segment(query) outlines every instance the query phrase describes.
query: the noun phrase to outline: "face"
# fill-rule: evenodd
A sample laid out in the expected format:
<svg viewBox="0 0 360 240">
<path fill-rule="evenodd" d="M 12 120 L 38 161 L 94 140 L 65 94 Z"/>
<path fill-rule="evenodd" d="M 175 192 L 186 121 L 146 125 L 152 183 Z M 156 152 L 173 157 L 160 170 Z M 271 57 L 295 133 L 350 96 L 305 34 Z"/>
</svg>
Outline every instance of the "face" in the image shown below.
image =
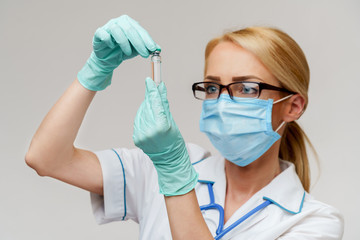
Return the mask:
<svg viewBox="0 0 360 240">
<path fill-rule="evenodd" d="M 250 75 L 260 79 L 249 79 L 246 81 L 254 81 L 263 82 L 274 86 L 281 87 L 280 83 L 255 55 L 241 47 L 230 42 L 222 42 L 217 45 L 210 54 L 207 60 L 207 68 L 204 81 L 213 81 L 225 85 L 226 85 L 238 80 L 232 79 L 235 77 L 248 76 Z M 273 106 L 272 119 L 273 129 L 276 129 L 282 121 L 282 108 L 283 102 L 279 102 Z M 267 100 L 271 98 L 275 101 L 283 97 L 285 95 L 277 91 L 263 89 L 259 98 Z M 228 94 L 226 89 L 223 89 L 222 94 Z"/>
</svg>

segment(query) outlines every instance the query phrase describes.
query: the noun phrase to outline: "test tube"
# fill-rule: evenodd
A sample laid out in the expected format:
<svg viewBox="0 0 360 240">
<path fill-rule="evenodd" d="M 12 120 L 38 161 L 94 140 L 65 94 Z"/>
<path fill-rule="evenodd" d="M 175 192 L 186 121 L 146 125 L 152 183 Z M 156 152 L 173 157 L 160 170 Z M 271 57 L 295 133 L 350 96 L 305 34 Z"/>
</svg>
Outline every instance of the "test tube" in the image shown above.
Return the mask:
<svg viewBox="0 0 360 240">
<path fill-rule="evenodd" d="M 161 61 L 160 50 L 157 50 L 153 52 L 152 51 L 151 56 L 152 74 L 152 78 L 157 85 L 159 85 L 161 81 Z"/>
</svg>

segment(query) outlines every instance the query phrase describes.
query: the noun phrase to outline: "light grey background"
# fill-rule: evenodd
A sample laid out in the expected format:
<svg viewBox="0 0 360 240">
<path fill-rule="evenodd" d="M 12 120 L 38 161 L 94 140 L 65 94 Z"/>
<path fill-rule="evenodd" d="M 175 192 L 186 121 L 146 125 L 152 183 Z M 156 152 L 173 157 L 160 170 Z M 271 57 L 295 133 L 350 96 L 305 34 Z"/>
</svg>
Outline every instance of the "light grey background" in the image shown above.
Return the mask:
<svg viewBox="0 0 360 240">
<path fill-rule="evenodd" d="M 204 49 L 207 41 L 227 30 L 233 30 L 252 25 L 262 25 L 278 27 L 291 35 L 302 46 L 311 67 L 310 104 L 300 122 L 319 153 L 321 164 L 321 174 L 317 184 L 313 186 L 312 193 L 316 198 L 340 209 L 345 218 L 345 239 L 360 239 L 359 219 L 360 145 L 359 109 L 360 27 L 360 2 L 355 0 L 329 1 L 271 1 L 267 0 L 247 1 L 238 0 L 226 1 L 157 1 L 84 1 L 29 1 L 0 0 L 0 77 L 1 81 L 0 110 L 0 239 L 54 239 L 138 239 L 138 226 L 131 222 L 118 222 L 100 226 L 96 225 L 90 208 L 89 193 L 53 179 L 40 177 L 24 163 L 24 157 L 32 137 L 44 116 L 74 79 L 90 54 L 92 37 L 97 27 L 104 25 L 110 19 L 126 13 L 141 23 L 162 47 L 163 67 L 163 76 L 168 88 L 169 101 L 173 115 L 186 141 L 197 143 L 214 151 L 206 137 L 197 130 L 201 104 L 192 97 L 191 84 L 202 79 Z M 145 77 L 150 75 L 150 61 L 139 57 L 123 64 L 115 72 L 112 85 L 104 91 L 98 93 L 90 107 L 75 143 L 79 147 L 95 151 L 115 147 L 132 147 L 132 124 L 137 109 L 143 98 Z M 319 176 L 312 156 L 313 180 Z"/>
</svg>

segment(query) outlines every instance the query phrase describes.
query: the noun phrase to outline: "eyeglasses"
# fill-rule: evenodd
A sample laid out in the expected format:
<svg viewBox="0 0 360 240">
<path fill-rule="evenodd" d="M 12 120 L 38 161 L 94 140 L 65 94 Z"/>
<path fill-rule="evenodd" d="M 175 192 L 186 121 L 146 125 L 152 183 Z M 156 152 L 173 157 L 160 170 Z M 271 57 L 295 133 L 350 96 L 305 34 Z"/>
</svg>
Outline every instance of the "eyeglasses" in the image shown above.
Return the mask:
<svg viewBox="0 0 360 240">
<path fill-rule="evenodd" d="M 290 93 L 291 94 L 296 94 L 296 93 L 286 89 L 270 85 L 265 83 L 260 82 L 242 81 L 234 82 L 227 85 L 223 85 L 218 83 L 212 82 L 198 82 L 193 84 L 192 87 L 194 97 L 200 100 L 218 99 L 221 93 L 224 88 L 228 91 L 231 99 L 234 97 L 247 98 L 258 98 L 260 95 L 262 90 L 266 89 Z"/>
</svg>

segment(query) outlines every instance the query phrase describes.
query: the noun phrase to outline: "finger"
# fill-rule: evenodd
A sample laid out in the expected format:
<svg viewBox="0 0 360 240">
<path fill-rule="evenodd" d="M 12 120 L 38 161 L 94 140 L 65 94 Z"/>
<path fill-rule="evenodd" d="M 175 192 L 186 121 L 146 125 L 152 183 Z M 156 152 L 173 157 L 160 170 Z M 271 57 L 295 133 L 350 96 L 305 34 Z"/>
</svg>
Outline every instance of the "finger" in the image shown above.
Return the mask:
<svg viewBox="0 0 360 240">
<path fill-rule="evenodd" d="M 119 25 L 115 23 L 109 28 L 109 30 L 111 34 L 114 39 L 126 56 L 130 56 L 132 53 L 132 51 L 130 43 Z"/>
<path fill-rule="evenodd" d="M 106 31 L 108 31 L 111 25 L 112 26 L 117 20 L 117 18 L 113 18 L 115 19 L 111 19 L 102 27 L 100 28 L 102 28 Z"/>
<path fill-rule="evenodd" d="M 161 50 L 161 46 L 157 44 L 156 45 L 156 50 L 162 51 Z"/>
<path fill-rule="evenodd" d="M 136 30 L 143 41 L 147 49 L 151 52 L 157 50 L 158 45 L 157 45 L 146 30 L 136 21 L 129 17 L 129 19 L 128 19 L 130 23 Z"/>
<path fill-rule="evenodd" d="M 98 28 L 95 33 L 94 36 L 93 42 L 94 48 L 94 50 L 101 50 L 98 48 L 104 48 L 103 44 L 112 49 L 116 46 L 112 39 L 111 35 L 106 31 L 102 28 Z"/>
<path fill-rule="evenodd" d="M 135 48 L 138 54 L 145 58 L 149 57 L 149 52 L 146 47 L 144 42 L 134 26 L 133 25 L 134 20 L 129 17 L 130 16 L 124 15 L 119 18 L 119 22 L 122 22 L 119 25 L 121 28 L 126 37 L 134 48 Z"/>
<path fill-rule="evenodd" d="M 125 33 L 129 41 L 139 54 L 141 56 L 145 58 L 147 58 L 150 54 L 146 47 L 144 42 L 135 28 L 131 27 Z"/>
</svg>

